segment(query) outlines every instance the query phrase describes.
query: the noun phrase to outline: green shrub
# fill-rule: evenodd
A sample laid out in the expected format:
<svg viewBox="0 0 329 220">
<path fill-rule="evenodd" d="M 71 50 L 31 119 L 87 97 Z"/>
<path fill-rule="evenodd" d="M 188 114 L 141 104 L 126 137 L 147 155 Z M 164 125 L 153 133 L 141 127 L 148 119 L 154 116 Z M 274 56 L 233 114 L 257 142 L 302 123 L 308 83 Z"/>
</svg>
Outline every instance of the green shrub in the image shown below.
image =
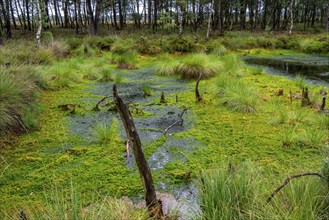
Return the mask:
<svg viewBox="0 0 329 220">
<path fill-rule="evenodd" d="M 85 41 L 81 38 L 68 38 L 66 41 L 66 42 L 71 50 L 74 50 L 80 47 L 84 42 Z"/>
<path fill-rule="evenodd" d="M 329 51 L 329 44 L 328 40 L 323 42 L 313 39 L 305 39 L 301 41 L 300 46 L 301 51 L 305 52 L 306 53 L 328 53 Z"/>
<path fill-rule="evenodd" d="M 117 37 L 113 43 L 111 48 L 111 52 L 113 53 L 123 55 L 121 54 L 129 53 L 130 51 L 135 49 L 135 44 L 134 40 L 130 38 L 124 39 L 119 38 Z"/>
<path fill-rule="evenodd" d="M 53 41 L 49 46 L 53 53 L 56 57 L 56 58 L 60 59 L 64 58 L 68 56 L 70 52 L 70 49 L 68 45 L 63 42 L 57 41 Z"/>
<path fill-rule="evenodd" d="M 176 69 L 177 73 L 181 75 L 183 79 L 198 79 L 200 74 L 201 74 L 202 78 L 204 79 L 209 78 L 214 76 L 218 73 L 219 69 L 219 64 L 215 62 L 208 56 L 204 54 L 191 54 L 186 57 Z"/>
<path fill-rule="evenodd" d="M 247 83 L 241 80 L 227 79 L 220 79 L 219 83 L 218 84 L 220 91 L 220 103 L 226 106 L 232 110 L 235 111 L 242 112 L 251 113 L 255 112 L 258 105 L 259 101 L 258 93 Z"/>
<path fill-rule="evenodd" d="M 154 43 L 154 42 L 144 37 L 140 37 L 136 42 L 137 51 L 140 53 L 145 54 L 157 54 L 161 52 L 161 48 L 155 44 Z"/>
<path fill-rule="evenodd" d="M 135 51 L 128 51 L 114 58 L 117 64 L 117 68 L 120 69 L 137 69 L 137 63 L 138 53 Z"/>
<path fill-rule="evenodd" d="M 164 44 L 164 50 L 170 52 L 180 52 L 185 53 L 192 52 L 195 50 L 195 46 L 193 42 L 190 39 L 182 37 L 183 38 L 174 37 L 176 38 L 171 38 L 167 40 L 166 44 Z"/>
</svg>

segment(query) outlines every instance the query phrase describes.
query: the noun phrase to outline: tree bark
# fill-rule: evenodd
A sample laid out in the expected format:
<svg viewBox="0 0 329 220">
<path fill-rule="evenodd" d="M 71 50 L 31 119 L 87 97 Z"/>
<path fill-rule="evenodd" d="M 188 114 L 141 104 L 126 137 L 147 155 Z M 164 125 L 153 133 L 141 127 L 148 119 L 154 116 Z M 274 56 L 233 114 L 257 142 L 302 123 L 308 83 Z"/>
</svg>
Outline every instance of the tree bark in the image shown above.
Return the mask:
<svg viewBox="0 0 329 220">
<path fill-rule="evenodd" d="M 38 17 L 39 22 L 38 20 L 39 25 L 36 36 L 37 46 L 40 47 L 41 47 L 41 40 L 42 24 L 42 14 L 40 6 L 40 4 L 39 0 L 36 0 L 36 4 Z"/>
<path fill-rule="evenodd" d="M 95 35 L 94 24 L 94 18 L 92 9 L 91 0 L 86 0 L 87 18 L 88 16 L 89 26 L 88 24 L 89 28 L 89 33 L 92 37 L 93 36 Z"/>
<path fill-rule="evenodd" d="M 113 89 L 113 95 L 116 106 L 121 118 L 122 122 L 123 122 L 128 139 L 132 146 L 133 152 L 139 172 L 140 173 L 144 189 L 146 205 L 151 215 L 157 218 L 163 217 L 162 209 L 160 200 L 157 200 L 156 194 L 153 182 L 152 174 L 144 156 L 140 139 L 131 114 L 126 105 L 123 101 L 118 95 L 117 91 L 116 84 L 114 84 Z"/>
<path fill-rule="evenodd" d="M 211 23 L 212 13 L 214 2 L 214 0 L 212 0 L 211 3 L 211 4 L 208 10 L 208 17 L 209 15 L 208 20 L 208 25 L 207 29 L 206 38 L 209 39 L 209 36 L 211 28 Z"/>
<path fill-rule="evenodd" d="M 33 30 L 32 29 L 31 20 L 30 21 L 29 6 L 29 1 L 27 0 L 25 0 L 26 13 L 27 19 L 27 24 L 28 22 L 27 26 L 29 31 Z"/>
<path fill-rule="evenodd" d="M 329 31 L 329 6 L 328 4 L 327 11 L 327 27 L 326 28 L 328 33 Z"/>
</svg>

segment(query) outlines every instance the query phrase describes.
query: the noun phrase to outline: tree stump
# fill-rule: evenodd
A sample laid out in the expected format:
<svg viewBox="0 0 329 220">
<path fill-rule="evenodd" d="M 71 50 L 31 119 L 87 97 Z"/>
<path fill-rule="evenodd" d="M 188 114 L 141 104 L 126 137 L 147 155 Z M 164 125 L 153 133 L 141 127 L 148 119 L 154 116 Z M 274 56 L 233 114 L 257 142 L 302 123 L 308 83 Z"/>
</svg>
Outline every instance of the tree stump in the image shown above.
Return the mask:
<svg viewBox="0 0 329 220">
<path fill-rule="evenodd" d="M 302 107 L 308 106 L 312 103 L 311 102 L 309 98 L 309 95 L 308 88 L 304 89 L 303 87 L 302 93 L 301 104 Z"/>
<path fill-rule="evenodd" d="M 202 96 L 200 95 L 198 87 L 199 87 L 199 82 L 201 81 L 202 75 L 200 72 L 199 77 L 196 83 L 196 85 L 195 92 L 197 101 L 202 101 Z"/>
<path fill-rule="evenodd" d="M 160 103 L 166 103 L 164 92 L 162 92 L 161 95 L 160 99 Z"/>
</svg>

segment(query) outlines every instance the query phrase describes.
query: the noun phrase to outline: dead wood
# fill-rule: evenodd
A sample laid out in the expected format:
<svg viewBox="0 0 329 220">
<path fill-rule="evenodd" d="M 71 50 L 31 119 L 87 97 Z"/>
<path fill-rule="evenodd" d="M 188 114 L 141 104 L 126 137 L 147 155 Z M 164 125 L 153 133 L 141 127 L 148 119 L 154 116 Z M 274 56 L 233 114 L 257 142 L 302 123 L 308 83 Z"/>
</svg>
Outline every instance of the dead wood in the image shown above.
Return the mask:
<svg viewBox="0 0 329 220">
<path fill-rule="evenodd" d="M 106 96 L 100 100 L 93 109 L 95 111 L 100 111 L 100 106 L 103 102 L 104 104 L 104 101 L 109 97 Z"/>
<path fill-rule="evenodd" d="M 162 92 L 161 95 L 160 99 L 160 103 L 166 103 L 164 92 Z"/>
<path fill-rule="evenodd" d="M 317 176 L 321 178 L 326 179 L 322 174 L 314 172 L 308 172 L 306 173 L 298 174 L 288 177 L 279 187 L 275 189 L 273 193 L 268 197 L 267 202 L 270 202 L 275 195 L 285 186 L 290 182 L 290 180 L 294 179 L 295 178 L 306 176 Z"/>
<path fill-rule="evenodd" d="M 308 106 L 312 103 L 311 102 L 309 98 L 309 92 L 307 86 L 305 90 L 303 87 L 301 101 L 301 106 L 303 107 Z"/>
<path fill-rule="evenodd" d="M 183 116 L 185 112 L 186 114 L 187 108 L 185 108 L 181 114 L 179 116 L 178 120 L 177 120 L 172 124 L 165 129 L 163 133 L 165 136 L 167 132 L 176 125 L 176 124 L 181 123 L 181 127 L 183 123 Z"/>
<path fill-rule="evenodd" d="M 200 81 L 201 81 L 202 75 L 200 72 L 199 77 L 196 83 L 196 85 L 195 92 L 197 101 L 202 101 L 202 97 L 199 92 L 199 87 L 198 89 L 199 85 Z"/>
<path fill-rule="evenodd" d="M 291 90 L 290 91 L 289 93 L 290 103 L 292 103 L 292 98 L 293 98 Z"/>
<path fill-rule="evenodd" d="M 326 97 L 323 97 L 321 106 L 320 107 L 320 111 L 324 111 L 326 103 Z"/>
<path fill-rule="evenodd" d="M 122 121 L 124 125 L 127 136 L 129 141 L 132 146 L 133 152 L 139 172 L 140 173 L 144 189 L 146 205 L 147 206 L 151 216 L 159 219 L 163 217 L 163 214 L 161 205 L 161 201 L 157 200 L 156 194 L 153 182 L 151 171 L 147 163 L 143 153 L 142 146 L 137 130 L 134 123 L 133 118 L 127 106 L 123 101 L 118 95 L 116 85 L 115 83 L 113 86 L 113 95 L 116 106 L 119 113 Z"/>
<path fill-rule="evenodd" d="M 64 104 L 56 106 L 64 111 L 70 111 L 70 113 L 74 114 L 76 109 L 76 107 L 80 107 L 80 108 L 82 107 L 78 104 Z"/>
</svg>

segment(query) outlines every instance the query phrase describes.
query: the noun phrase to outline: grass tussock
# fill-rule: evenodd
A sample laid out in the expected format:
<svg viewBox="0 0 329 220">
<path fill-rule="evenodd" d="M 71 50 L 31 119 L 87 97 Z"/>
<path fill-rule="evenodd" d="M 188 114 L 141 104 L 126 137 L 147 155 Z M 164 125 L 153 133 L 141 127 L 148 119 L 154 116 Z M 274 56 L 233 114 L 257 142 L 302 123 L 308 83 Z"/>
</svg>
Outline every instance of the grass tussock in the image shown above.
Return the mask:
<svg viewBox="0 0 329 220">
<path fill-rule="evenodd" d="M 235 111 L 239 112 L 252 113 L 256 112 L 257 107 L 259 103 L 259 97 L 257 91 L 247 83 L 246 82 L 242 80 L 226 79 L 222 78 L 221 80 L 220 78 L 218 85 L 220 90 L 219 94 L 220 98 L 220 103 L 226 106 L 232 110 Z"/>
<path fill-rule="evenodd" d="M 202 174 L 199 180 L 200 192 L 200 203 L 202 211 L 202 219 L 247 219 L 252 213 L 253 206 L 256 204 L 257 198 L 257 190 L 259 189 L 260 183 L 259 175 L 255 172 L 243 167 L 235 167 L 231 165 L 225 168 L 206 171 Z"/>
<path fill-rule="evenodd" d="M 182 62 L 181 64 L 176 67 L 176 72 L 181 75 L 183 79 L 198 79 L 201 73 L 202 78 L 205 79 L 212 77 L 214 77 L 219 71 L 220 64 L 211 59 L 210 57 L 204 54 L 191 54 L 193 55 L 188 55 Z"/>
<path fill-rule="evenodd" d="M 31 67 L 25 67 L 23 66 L 21 67 L 6 69 L 0 72 L 0 133 L 14 132 L 23 131 L 27 129 L 32 128 L 36 126 L 35 118 L 35 114 L 38 113 L 35 103 L 39 88 L 38 85 L 41 87 L 46 87 L 44 81 L 38 73 Z"/>
</svg>

